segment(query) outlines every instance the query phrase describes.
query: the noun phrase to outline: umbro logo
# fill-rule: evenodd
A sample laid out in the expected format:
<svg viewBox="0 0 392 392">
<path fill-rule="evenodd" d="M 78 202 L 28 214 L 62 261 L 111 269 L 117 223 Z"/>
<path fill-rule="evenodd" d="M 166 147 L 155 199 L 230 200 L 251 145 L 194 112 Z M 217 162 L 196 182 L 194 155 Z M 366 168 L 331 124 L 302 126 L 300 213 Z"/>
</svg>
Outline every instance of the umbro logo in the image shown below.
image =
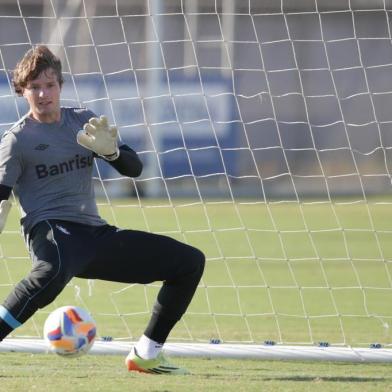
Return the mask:
<svg viewBox="0 0 392 392">
<path fill-rule="evenodd" d="M 40 144 L 38 145 L 33 149 L 41 151 L 45 150 L 50 146 L 47 144 Z"/>
</svg>

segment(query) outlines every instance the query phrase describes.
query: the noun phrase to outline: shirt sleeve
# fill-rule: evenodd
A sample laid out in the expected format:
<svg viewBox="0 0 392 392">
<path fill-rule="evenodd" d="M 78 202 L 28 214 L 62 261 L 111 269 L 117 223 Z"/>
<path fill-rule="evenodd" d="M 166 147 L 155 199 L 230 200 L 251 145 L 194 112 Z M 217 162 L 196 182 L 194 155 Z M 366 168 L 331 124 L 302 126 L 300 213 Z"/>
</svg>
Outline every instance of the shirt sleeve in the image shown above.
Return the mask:
<svg viewBox="0 0 392 392">
<path fill-rule="evenodd" d="M 90 118 L 94 117 L 98 117 L 94 112 L 88 109 L 86 109 L 82 114 L 81 120 L 82 118 L 82 123 L 84 124 L 88 122 Z"/>
<path fill-rule="evenodd" d="M 128 177 L 138 177 L 142 173 L 143 165 L 137 154 L 133 149 L 128 146 L 124 144 L 119 148 L 120 154 L 116 160 L 107 162 L 113 167 L 121 174 Z"/>
<path fill-rule="evenodd" d="M 17 182 L 23 170 L 21 157 L 18 150 L 17 144 L 17 140 L 14 134 L 10 132 L 6 132 L 3 136 L 0 143 L 0 184 L 5 185 L 12 188 Z"/>
</svg>

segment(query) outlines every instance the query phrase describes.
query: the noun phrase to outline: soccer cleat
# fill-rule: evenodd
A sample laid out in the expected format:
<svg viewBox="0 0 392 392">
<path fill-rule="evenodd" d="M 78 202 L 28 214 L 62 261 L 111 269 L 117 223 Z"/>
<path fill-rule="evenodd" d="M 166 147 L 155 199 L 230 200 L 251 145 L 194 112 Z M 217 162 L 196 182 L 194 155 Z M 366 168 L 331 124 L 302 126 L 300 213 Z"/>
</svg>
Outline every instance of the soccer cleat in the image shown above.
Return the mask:
<svg viewBox="0 0 392 392">
<path fill-rule="evenodd" d="M 185 375 L 190 374 L 188 370 L 184 368 L 179 367 L 170 363 L 163 354 L 162 351 L 156 358 L 148 360 L 141 358 L 137 353 L 134 347 L 125 359 L 125 363 L 129 371 L 135 371 L 143 373 L 154 374 L 164 374 Z"/>
</svg>

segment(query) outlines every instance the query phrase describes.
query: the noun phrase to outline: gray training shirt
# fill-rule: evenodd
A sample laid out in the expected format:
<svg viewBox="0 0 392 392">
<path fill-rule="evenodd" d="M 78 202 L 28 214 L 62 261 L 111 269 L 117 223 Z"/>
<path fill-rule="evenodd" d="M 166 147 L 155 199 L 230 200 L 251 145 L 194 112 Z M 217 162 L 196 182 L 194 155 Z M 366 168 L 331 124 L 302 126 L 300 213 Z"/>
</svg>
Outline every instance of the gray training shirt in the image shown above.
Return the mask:
<svg viewBox="0 0 392 392">
<path fill-rule="evenodd" d="M 17 186 L 17 191 L 20 203 L 24 213 L 21 221 L 24 232 L 28 233 L 35 224 L 46 219 L 59 219 L 91 225 L 102 225 L 107 223 L 99 215 L 95 200 L 92 178 L 94 159 L 93 153 L 77 143 L 76 134 L 91 117 L 95 117 L 94 113 L 86 109 L 70 108 L 61 108 L 61 121 L 48 124 L 39 122 L 26 115 L 9 130 L 4 133 L 0 145 L 0 184 L 12 187 Z"/>
</svg>

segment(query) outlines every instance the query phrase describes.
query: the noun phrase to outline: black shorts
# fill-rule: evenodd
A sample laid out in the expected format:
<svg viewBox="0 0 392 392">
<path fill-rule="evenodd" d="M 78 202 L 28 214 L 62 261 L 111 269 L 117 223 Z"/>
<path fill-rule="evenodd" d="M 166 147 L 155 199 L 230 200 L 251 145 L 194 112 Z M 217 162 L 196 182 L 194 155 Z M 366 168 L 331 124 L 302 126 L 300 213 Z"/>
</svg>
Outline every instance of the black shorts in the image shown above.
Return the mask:
<svg viewBox="0 0 392 392">
<path fill-rule="evenodd" d="M 169 237 L 141 231 L 120 229 L 112 225 L 92 226 L 60 220 L 48 220 L 39 223 L 30 231 L 28 244 L 33 264 L 48 263 L 67 280 L 75 276 L 84 278 L 97 279 L 128 283 L 147 283 L 174 279 L 181 271 L 181 263 L 186 262 L 186 254 L 192 247 Z"/>
</svg>

